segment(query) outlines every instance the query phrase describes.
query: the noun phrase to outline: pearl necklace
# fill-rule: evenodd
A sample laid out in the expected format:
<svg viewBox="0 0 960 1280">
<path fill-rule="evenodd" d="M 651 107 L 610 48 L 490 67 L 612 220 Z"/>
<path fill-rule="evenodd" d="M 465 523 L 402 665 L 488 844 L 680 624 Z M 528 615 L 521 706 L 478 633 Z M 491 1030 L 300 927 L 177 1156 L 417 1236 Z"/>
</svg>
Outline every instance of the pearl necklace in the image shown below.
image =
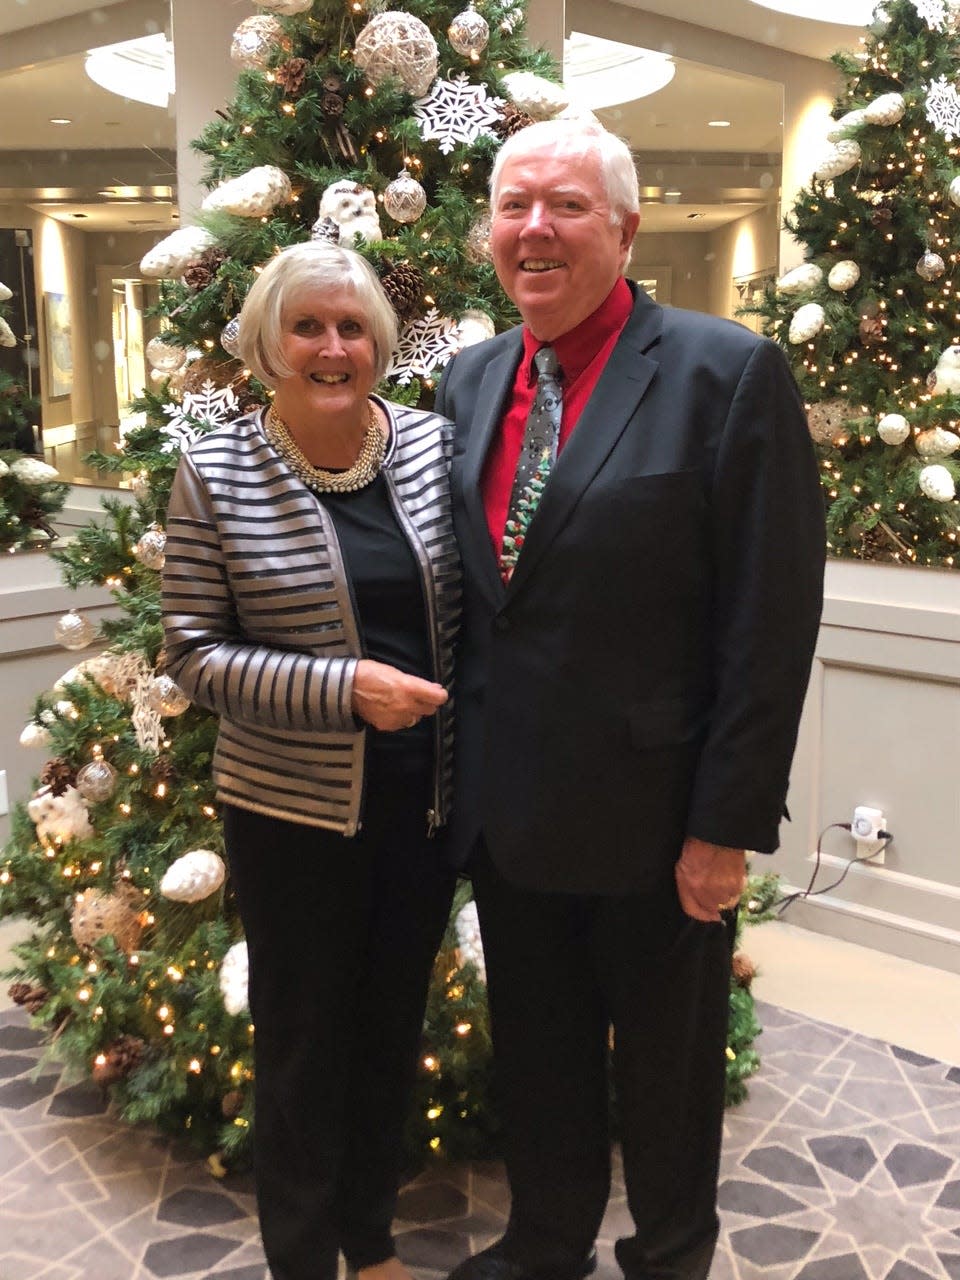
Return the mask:
<svg viewBox="0 0 960 1280">
<path fill-rule="evenodd" d="M 333 471 L 315 466 L 306 457 L 292 436 L 287 425 L 271 405 L 264 419 L 265 433 L 269 441 L 302 482 L 316 492 L 348 493 L 361 489 L 373 481 L 380 471 L 386 449 L 386 441 L 373 406 L 367 401 L 368 419 L 367 428 L 357 457 L 349 469 Z"/>
</svg>

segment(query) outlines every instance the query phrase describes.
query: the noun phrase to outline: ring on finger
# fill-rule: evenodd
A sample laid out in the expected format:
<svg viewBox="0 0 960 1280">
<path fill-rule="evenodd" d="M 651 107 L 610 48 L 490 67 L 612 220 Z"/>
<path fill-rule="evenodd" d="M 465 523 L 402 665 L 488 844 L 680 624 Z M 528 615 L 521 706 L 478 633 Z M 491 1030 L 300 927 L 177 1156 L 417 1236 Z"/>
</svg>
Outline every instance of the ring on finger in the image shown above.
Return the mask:
<svg viewBox="0 0 960 1280">
<path fill-rule="evenodd" d="M 411 728 L 415 726 L 418 722 L 419 717 L 413 716 L 408 720 L 406 727 Z"/>
</svg>

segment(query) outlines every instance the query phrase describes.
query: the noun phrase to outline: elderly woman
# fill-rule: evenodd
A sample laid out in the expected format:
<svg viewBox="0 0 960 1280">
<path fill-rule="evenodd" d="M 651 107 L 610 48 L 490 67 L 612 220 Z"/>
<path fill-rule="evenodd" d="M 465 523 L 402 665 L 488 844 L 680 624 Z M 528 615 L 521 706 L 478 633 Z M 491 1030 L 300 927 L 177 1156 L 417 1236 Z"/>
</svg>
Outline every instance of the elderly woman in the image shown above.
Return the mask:
<svg viewBox="0 0 960 1280">
<path fill-rule="evenodd" d="M 168 671 L 193 701 L 221 715 L 213 772 L 223 809 L 226 851 L 249 949 L 251 1010 L 256 1029 L 255 1170 L 263 1243 L 274 1280 L 335 1280 L 340 1250 L 363 1280 L 410 1280 L 394 1253 L 391 1225 L 398 1187 L 402 1129 L 413 1083 L 429 973 L 451 904 L 454 877 L 433 834 L 446 820 L 451 762 L 451 642 L 459 608 L 459 568 L 452 536 L 448 482 L 451 423 L 433 414 L 393 405 L 372 394 L 397 339 L 396 319 L 371 267 L 355 252 L 313 242 L 288 248 L 270 262 L 253 285 L 240 316 L 240 349 L 245 362 L 275 393 L 271 404 L 197 440 L 180 464 L 169 505 L 163 595 Z"/>
</svg>

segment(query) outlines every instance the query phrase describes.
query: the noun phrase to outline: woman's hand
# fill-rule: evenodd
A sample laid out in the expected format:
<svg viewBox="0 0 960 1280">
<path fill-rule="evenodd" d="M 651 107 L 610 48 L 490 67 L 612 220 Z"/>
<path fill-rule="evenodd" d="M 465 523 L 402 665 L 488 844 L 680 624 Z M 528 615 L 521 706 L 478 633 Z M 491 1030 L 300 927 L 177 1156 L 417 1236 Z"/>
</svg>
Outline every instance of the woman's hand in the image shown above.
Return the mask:
<svg viewBox="0 0 960 1280">
<path fill-rule="evenodd" d="M 448 694 L 442 685 L 405 673 L 390 665 L 367 659 L 360 659 L 354 675 L 352 705 L 356 714 L 376 729 L 390 731 L 413 727 L 421 718 L 432 714 L 448 700 Z"/>
</svg>

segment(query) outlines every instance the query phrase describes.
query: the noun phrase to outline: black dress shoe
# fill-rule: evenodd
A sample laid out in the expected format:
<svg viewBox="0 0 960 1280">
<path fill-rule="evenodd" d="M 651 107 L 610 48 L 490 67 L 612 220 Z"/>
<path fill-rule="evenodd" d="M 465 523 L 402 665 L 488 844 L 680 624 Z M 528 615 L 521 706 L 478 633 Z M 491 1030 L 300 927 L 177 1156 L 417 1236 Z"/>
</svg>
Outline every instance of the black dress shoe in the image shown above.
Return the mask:
<svg viewBox="0 0 960 1280">
<path fill-rule="evenodd" d="M 592 1248 L 586 1258 L 575 1264 L 544 1264 L 531 1266 L 523 1264 L 505 1255 L 502 1241 L 465 1260 L 452 1270 L 446 1280 L 582 1280 L 593 1272 L 597 1265 L 597 1253 Z"/>
</svg>

